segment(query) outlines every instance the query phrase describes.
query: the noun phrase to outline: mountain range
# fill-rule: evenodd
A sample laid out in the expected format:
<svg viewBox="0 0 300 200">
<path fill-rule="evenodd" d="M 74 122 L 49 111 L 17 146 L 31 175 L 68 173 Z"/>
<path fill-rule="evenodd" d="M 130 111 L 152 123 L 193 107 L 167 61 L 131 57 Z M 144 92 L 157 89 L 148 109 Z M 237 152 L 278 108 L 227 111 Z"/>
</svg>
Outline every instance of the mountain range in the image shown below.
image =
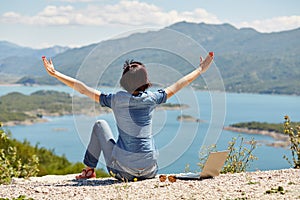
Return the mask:
<svg viewBox="0 0 300 200">
<path fill-rule="evenodd" d="M 34 49 L 23 47 L 4 41 L 0 42 L 0 73 L 1 77 L 11 76 L 18 77 L 18 83 L 58 84 L 56 80 L 48 76 L 42 66 L 41 56 L 53 57 L 53 61 L 58 70 L 81 80 L 94 87 L 109 86 L 116 86 L 121 75 L 123 62 L 127 59 L 135 59 L 146 64 L 149 71 L 151 81 L 155 84 L 164 86 L 175 81 L 198 65 L 200 55 L 205 56 L 208 51 L 215 51 L 214 69 L 209 71 L 195 82 L 194 86 L 200 89 L 213 89 L 220 90 L 223 86 L 227 92 L 235 92 L 289 94 L 300 95 L 300 67 L 300 60 L 299 56 L 300 50 L 300 28 L 287 31 L 268 33 L 262 33 L 250 28 L 239 29 L 229 24 L 216 25 L 201 23 L 180 22 L 159 30 L 150 30 L 100 42 L 79 48 L 56 47 L 44 49 Z"/>
</svg>

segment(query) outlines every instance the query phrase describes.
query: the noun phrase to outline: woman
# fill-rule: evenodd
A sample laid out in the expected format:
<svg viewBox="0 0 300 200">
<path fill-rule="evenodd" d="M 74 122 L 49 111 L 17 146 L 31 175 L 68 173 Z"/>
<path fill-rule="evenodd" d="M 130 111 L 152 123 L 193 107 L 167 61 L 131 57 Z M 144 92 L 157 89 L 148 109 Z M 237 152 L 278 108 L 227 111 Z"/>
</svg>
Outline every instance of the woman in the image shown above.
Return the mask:
<svg viewBox="0 0 300 200">
<path fill-rule="evenodd" d="M 117 140 L 114 139 L 110 128 L 106 121 L 102 120 L 98 120 L 94 125 L 89 143 L 83 161 L 86 166 L 80 175 L 76 176 L 76 179 L 86 179 L 96 177 L 95 171 L 101 152 L 103 153 L 108 172 L 117 179 L 125 181 L 141 180 L 155 177 L 158 169 L 157 162 L 157 151 L 155 147 L 151 129 L 152 123 L 152 114 L 155 107 L 160 104 L 164 103 L 178 91 L 192 82 L 209 68 L 213 59 L 213 52 L 210 52 L 204 60 L 200 59 L 200 63 L 199 67 L 170 86 L 164 89 L 152 92 L 146 90 L 152 85 L 149 80 L 146 68 L 142 63 L 134 61 L 126 61 L 124 65 L 120 85 L 126 90 L 111 94 L 105 94 L 99 91 L 89 87 L 80 81 L 65 75 L 55 70 L 54 66 L 50 58 L 49 62 L 45 57 L 42 58 L 45 68 L 49 75 L 53 76 L 63 83 L 77 91 L 89 97 L 103 106 L 109 107 L 113 110 L 119 135 Z"/>
</svg>

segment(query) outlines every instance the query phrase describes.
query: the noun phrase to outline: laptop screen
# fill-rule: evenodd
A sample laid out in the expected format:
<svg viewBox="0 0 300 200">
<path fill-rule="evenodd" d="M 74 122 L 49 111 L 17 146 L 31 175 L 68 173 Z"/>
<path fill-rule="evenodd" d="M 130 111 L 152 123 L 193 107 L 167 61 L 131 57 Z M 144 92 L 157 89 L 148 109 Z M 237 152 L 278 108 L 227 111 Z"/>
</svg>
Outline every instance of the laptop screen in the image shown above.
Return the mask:
<svg viewBox="0 0 300 200">
<path fill-rule="evenodd" d="M 206 161 L 202 171 L 200 174 L 200 176 L 201 178 L 214 177 L 219 175 L 222 168 L 227 158 L 229 151 L 221 151 L 217 152 L 211 152 L 208 157 L 207 161 Z"/>
</svg>

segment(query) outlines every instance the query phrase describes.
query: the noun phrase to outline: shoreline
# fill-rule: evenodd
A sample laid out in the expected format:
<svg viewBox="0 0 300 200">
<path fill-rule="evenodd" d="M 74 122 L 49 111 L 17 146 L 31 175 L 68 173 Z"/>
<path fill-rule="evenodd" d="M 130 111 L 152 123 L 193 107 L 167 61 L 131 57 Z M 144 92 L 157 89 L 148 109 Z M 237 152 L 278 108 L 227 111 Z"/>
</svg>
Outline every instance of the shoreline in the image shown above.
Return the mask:
<svg viewBox="0 0 300 200">
<path fill-rule="evenodd" d="M 53 117 L 69 115 L 78 115 L 95 116 L 99 116 L 102 114 L 106 114 L 112 112 L 111 109 L 107 108 L 103 108 L 101 106 L 99 110 L 93 110 L 85 109 L 75 112 L 77 113 L 70 112 L 66 112 L 62 114 L 57 112 L 58 113 L 50 113 L 43 111 L 35 111 L 37 112 L 32 111 L 26 113 L 32 116 L 35 116 L 35 113 L 41 113 L 43 117 L 41 118 L 37 117 L 29 119 L 27 119 L 23 121 L 12 121 L 2 122 L 2 125 L 6 127 L 16 126 L 21 125 L 32 125 L 37 123 L 41 123 L 48 122 L 49 120 L 45 118 L 49 117 Z M 166 111 L 171 110 L 185 109 L 189 107 L 186 105 L 178 105 L 174 106 L 159 106 L 155 109 L 159 111 L 164 110 Z"/>
<path fill-rule="evenodd" d="M 25 126 L 32 125 L 39 123 L 49 122 L 48 121 L 48 120 L 44 118 L 39 118 L 35 119 L 31 119 L 23 121 L 14 121 L 2 122 L 3 127 L 21 126 Z"/>
<path fill-rule="evenodd" d="M 211 91 L 206 89 L 202 89 L 195 87 L 193 87 L 194 90 L 204 92 L 218 92 L 228 94 L 246 94 L 255 95 L 259 95 L 282 96 L 296 96 L 296 97 L 300 96 L 300 95 L 294 94 L 276 93 L 262 93 L 256 92 L 258 93 L 252 92 L 243 92 L 235 91 L 237 92 L 231 91 L 227 91 L 213 90 Z M 24 86 L 28 87 L 41 86 L 61 86 L 68 87 L 62 84 L 52 84 L 54 85 L 48 84 L 38 84 L 26 85 L 18 83 L 0 83 L 0 86 L 8 86 L 6 87 L 15 86 Z M 115 87 L 104 86 L 101 88 L 113 88 Z M 155 86 L 154 88 L 156 88 Z M 150 89 L 151 91 L 151 88 Z"/>
<path fill-rule="evenodd" d="M 10 84 L 4 83 L 0 83 L 0 86 L 12 87 L 17 86 L 23 86 L 23 84 L 16 84 L 18 83 Z"/>
<path fill-rule="evenodd" d="M 252 129 L 244 128 L 240 128 L 229 126 L 223 127 L 224 130 L 228 130 L 229 131 L 243 133 L 255 135 L 262 135 L 271 137 L 276 141 L 274 142 L 261 142 L 268 146 L 279 147 L 285 148 L 289 146 L 290 144 L 290 140 L 288 135 L 284 135 L 284 134 L 273 131 L 264 130 Z"/>
</svg>

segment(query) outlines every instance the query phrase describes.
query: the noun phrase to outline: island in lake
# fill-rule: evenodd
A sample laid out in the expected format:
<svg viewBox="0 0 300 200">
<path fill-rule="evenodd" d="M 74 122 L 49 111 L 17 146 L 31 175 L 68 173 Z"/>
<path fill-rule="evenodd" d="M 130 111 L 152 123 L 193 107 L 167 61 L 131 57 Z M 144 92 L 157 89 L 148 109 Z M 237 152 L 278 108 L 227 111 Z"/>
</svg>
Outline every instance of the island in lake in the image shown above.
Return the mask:
<svg viewBox="0 0 300 200">
<path fill-rule="evenodd" d="M 283 124 L 279 123 L 275 123 L 257 122 L 241 122 L 243 123 L 238 123 L 230 125 L 231 126 L 224 127 L 224 130 L 228 130 L 230 131 L 243 133 L 250 134 L 255 134 L 264 135 L 272 137 L 276 141 L 272 142 L 260 141 L 262 143 L 266 144 L 267 146 L 282 147 L 284 148 L 289 146 L 290 145 L 290 141 L 289 136 L 284 134 L 284 128 Z M 293 123 L 296 124 L 300 124 L 300 123 Z"/>
<path fill-rule="evenodd" d="M 194 117 L 190 115 L 181 115 L 177 117 L 177 121 L 192 122 L 197 122 L 198 123 L 203 122 L 205 121 Z"/>
<path fill-rule="evenodd" d="M 25 95 L 21 93 L 17 92 L 13 92 L 6 95 L 0 97 L 0 122 L 2 122 L 4 126 L 25 125 L 29 125 L 35 123 L 48 121 L 43 116 L 57 116 L 77 114 L 81 114 L 91 116 L 99 116 L 99 115 L 111 112 L 111 108 L 103 107 L 86 97 L 72 96 L 68 93 L 49 90 L 40 90 L 29 95 Z M 189 106 L 185 104 L 179 104 L 165 103 L 167 104 L 162 104 L 157 107 L 157 110 L 172 110 L 185 109 Z"/>
<path fill-rule="evenodd" d="M 163 103 L 165 104 L 161 104 L 155 109 L 160 110 L 174 110 L 185 109 L 189 107 L 189 106 L 185 104 L 169 103 Z"/>
<path fill-rule="evenodd" d="M 15 92 L 10 93 L 6 95 L 0 97 L 0 120 L 5 126 L 22 125 L 27 125 L 39 122 L 45 122 L 46 120 L 43 116 L 58 116 L 75 114 L 98 115 L 104 113 L 111 112 L 108 108 L 101 107 L 100 105 L 92 101 L 85 97 L 81 97 L 75 96 L 73 97 L 69 94 L 64 92 L 52 91 L 40 90 L 29 95 L 25 95 L 21 93 Z"/>
</svg>

